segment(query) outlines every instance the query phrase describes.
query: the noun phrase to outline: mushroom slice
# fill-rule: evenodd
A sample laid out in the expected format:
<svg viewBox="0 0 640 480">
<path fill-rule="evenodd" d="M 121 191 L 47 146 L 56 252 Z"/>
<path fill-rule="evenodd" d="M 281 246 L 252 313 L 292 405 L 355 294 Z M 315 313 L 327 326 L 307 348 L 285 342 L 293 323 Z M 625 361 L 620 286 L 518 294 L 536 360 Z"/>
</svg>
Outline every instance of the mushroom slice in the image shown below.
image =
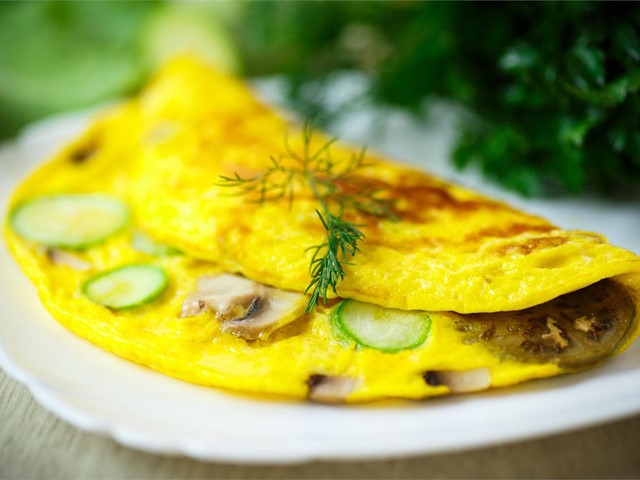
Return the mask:
<svg viewBox="0 0 640 480">
<path fill-rule="evenodd" d="M 77 256 L 69 252 L 56 248 L 50 247 L 45 249 L 45 254 L 52 263 L 56 265 L 63 265 L 79 271 L 87 271 L 91 269 L 91 264 L 83 260 Z"/>
<path fill-rule="evenodd" d="M 181 317 L 189 317 L 198 315 L 208 310 L 214 310 L 220 318 L 228 316 L 234 306 L 244 306 L 257 296 L 261 296 L 265 287 L 241 276 L 229 274 L 220 274 L 218 275 L 206 275 L 198 278 L 196 291 L 189 294 L 185 299 L 182 306 Z"/>
<path fill-rule="evenodd" d="M 309 388 L 308 395 L 309 400 L 322 403 L 343 403 L 348 395 L 353 392 L 359 383 L 357 378 L 342 376 L 316 374 L 312 374 L 306 382 Z"/>
<path fill-rule="evenodd" d="M 182 305 L 180 317 L 182 318 L 189 317 L 193 317 L 205 312 L 208 308 L 204 300 L 200 300 L 198 295 L 190 294 L 185 300 Z"/>
<path fill-rule="evenodd" d="M 276 330 L 300 317 L 304 314 L 305 303 L 303 294 L 285 291 L 265 286 L 243 277 L 231 274 L 210 275 L 198 278 L 196 291 L 188 295 L 182 305 L 181 317 L 195 316 L 209 310 L 214 311 L 222 324 L 222 330 L 231 333 L 247 340 L 264 339 Z"/>
<path fill-rule="evenodd" d="M 302 316 L 305 304 L 299 300 L 304 299 L 302 294 L 261 286 L 263 291 L 262 296 L 255 296 L 251 301 L 246 311 L 242 316 L 225 321 L 222 326 L 223 330 L 246 339 L 266 338 L 275 330 Z"/>
<path fill-rule="evenodd" d="M 453 370 L 427 371 L 423 376 L 426 383 L 432 386 L 447 386 L 452 393 L 465 393 L 479 391 L 487 389 L 491 386 L 491 376 L 488 368 L 484 367 L 475 369 L 457 371 Z"/>
</svg>

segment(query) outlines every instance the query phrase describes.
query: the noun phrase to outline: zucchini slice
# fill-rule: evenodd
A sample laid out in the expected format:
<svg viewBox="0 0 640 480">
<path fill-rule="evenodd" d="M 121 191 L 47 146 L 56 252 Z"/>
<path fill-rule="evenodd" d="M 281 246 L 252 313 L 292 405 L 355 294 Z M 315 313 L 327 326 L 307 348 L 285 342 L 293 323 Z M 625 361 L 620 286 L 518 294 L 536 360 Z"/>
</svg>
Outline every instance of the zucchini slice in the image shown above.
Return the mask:
<svg viewBox="0 0 640 480">
<path fill-rule="evenodd" d="M 335 314 L 338 323 L 345 333 L 360 345 L 390 353 L 415 348 L 423 344 L 429 334 L 431 326 L 431 319 L 425 312 L 407 311 L 386 308 L 371 304 L 359 302 L 354 300 L 343 300 L 338 307 Z"/>
<path fill-rule="evenodd" d="M 141 232 L 135 232 L 132 237 L 131 243 L 133 248 L 136 250 L 149 255 L 158 256 L 171 256 L 180 255 L 182 252 L 176 248 L 159 243 L 147 235 Z"/>
<path fill-rule="evenodd" d="M 168 277 L 165 271 L 160 267 L 144 264 L 134 264 L 116 268 L 99 274 L 87 280 L 82 287 L 83 294 L 97 304 L 116 310 L 134 308 L 148 303 L 160 296 L 168 286 Z"/>
<path fill-rule="evenodd" d="M 38 197 L 21 204 L 14 209 L 10 217 L 10 223 L 13 229 L 22 237 L 33 242 L 47 246 L 80 250 L 101 242 L 122 229 L 128 224 L 130 217 L 129 209 L 122 201 L 105 195 L 97 194 L 58 194 Z"/>
</svg>

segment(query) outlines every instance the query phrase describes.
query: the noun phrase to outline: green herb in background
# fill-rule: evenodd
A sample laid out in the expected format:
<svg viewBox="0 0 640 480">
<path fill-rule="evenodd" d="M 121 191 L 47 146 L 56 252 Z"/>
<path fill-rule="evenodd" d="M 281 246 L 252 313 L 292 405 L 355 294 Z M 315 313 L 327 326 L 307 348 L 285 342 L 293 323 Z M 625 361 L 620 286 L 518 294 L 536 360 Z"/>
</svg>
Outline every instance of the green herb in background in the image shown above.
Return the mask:
<svg viewBox="0 0 640 480">
<path fill-rule="evenodd" d="M 0 2 L 0 104 L 0 138 L 13 134 L 26 123 L 57 112 L 84 107 L 130 92 L 143 80 L 146 69 L 135 46 L 139 24 L 158 5 L 150 2 L 128 3 L 122 2 Z"/>
<path fill-rule="evenodd" d="M 172 54 L 190 51 L 228 70 L 239 71 L 239 57 L 224 22 L 231 22 L 239 8 L 232 2 L 205 3 L 146 1 L 98 1 L 0 1 L 0 122 L 0 139 L 16 134 L 20 128 L 37 119 L 60 112 L 87 107 L 136 92 L 153 69 Z"/>
<path fill-rule="evenodd" d="M 636 3 L 576 2 L 513 2 L 495 3 L 401 2 L 258 2 L 249 4 L 245 42 L 270 53 L 271 67 L 288 73 L 291 83 L 291 98 L 304 113 L 315 113 L 323 106 L 307 96 L 303 84 L 338 69 L 355 68 L 370 72 L 374 80 L 374 99 L 416 110 L 428 95 L 446 96 L 465 104 L 477 117 L 464 123 L 453 161 L 461 167 L 477 162 L 487 175 L 526 195 L 581 191 L 593 188 L 610 192 L 640 185 L 640 5 Z M 261 68 L 260 62 L 248 62 Z"/>
</svg>

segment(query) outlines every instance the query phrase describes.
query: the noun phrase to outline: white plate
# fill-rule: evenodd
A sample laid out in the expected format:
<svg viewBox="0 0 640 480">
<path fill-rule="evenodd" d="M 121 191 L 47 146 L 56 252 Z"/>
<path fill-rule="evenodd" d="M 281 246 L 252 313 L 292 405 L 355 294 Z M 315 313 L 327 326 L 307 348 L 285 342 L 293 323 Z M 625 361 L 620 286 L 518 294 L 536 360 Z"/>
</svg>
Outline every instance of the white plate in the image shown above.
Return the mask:
<svg viewBox="0 0 640 480">
<path fill-rule="evenodd" d="M 56 323 L 39 304 L 34 289 L 20 272 L 4 247 L 0 248 L 0 367 L 25 384 L 45 407 L 77 427 L 110 435 L 121 443 L 141 449 L 223 461 L 283 463 L 319 459 L 358 459 L 444 452 L 534 437 L 606 421 L 640 412 L 640 342 L 602 366 L 587 372 L 484 393 L 418 402 L 400 402 L 363 406 L 336 407 L 274 400 L 254 399 L 180 382 L 111 355 L 78 338 Z M 444 162 L 454 125 L 444 109 L 438 126 L 427 131 L 400 113 L 385 113 L 385 123 L 372 130 L 370 113 L 355 112 L 343 117 L 337 127 L 348 139 L 362 141 L 402 159 L 420 158 L 432 170 L 449 177 L 455 175 Z M 640 202 L 613 203 L 594 200 L 549 201 L 528 201 L 513 197 L 481 181 L 477 174 L 469 173 L 457 179 L 509 200 L 530 211 L 540 213 L 566 227 L 596 230 L 608 235 L 615 243 L 639 252 L 640 226 Z M 0 199 L 3 212 L 11 188 L 35 165 L 83 126 L 83 117 L 64 117 L 39 125 L 26 132 L 17 143 L 0 150 Z"/>
</svg>

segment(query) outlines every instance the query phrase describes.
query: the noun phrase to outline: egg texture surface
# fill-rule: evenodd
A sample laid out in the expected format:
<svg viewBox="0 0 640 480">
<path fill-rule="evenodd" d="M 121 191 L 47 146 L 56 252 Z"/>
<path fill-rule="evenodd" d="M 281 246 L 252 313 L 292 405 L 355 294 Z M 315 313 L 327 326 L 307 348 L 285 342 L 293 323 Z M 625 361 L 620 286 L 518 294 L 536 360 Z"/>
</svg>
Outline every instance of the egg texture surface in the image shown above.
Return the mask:
<svg viewBox="0 0 640 480">
<path fill-rule="evenodd" d="M 108 111 L 80 137 L 23 182 L 14 192 L 4 229 L 7 244 L 53 317 L 78 335 L 113 353 L 185 381 L 239 391 L 327 401 L 356 402 L 390 397 L 416 399 L 503 386 L 586 368 L 627 347 L 639 333 L 637 310 L 640 288 L 640 259 L 630 252 L 610 245 L 598 234 L 565 230 L 464 189 L 370 154 L 357 174 L 359 185 L 381 194 L 393 211 L 393 219 L 352 211 L 349 219 L 363 226 L 365 238 L 338 285 L 336 298 L 308 313 L 304 312 L 312 247 L 323 242 L 325 232 L 317 214 L 317 200 L 301 186 L 296 187 L 291 203 L 287 198 L 261 203 L 220 183 L 221 176 L 256 176 L 269 167 L 272 156 L 286 163 L 307 152 L 321 152 L 328 139 L 318 132 L 312 138 L 255 99 L 246 86 L 187 57 L 168 64 L 139 96 Z M 131 210 L 125 227 L 84 248 L 51 247 L 20 235 L 11 219 L 23 204 L 45 196 L 99 194 L 123 203 Z M 360 344 L 346 333 L 337 318 L 342 298 L 429 316 L 428 328 L 411 347 L 390 351 Z M 125 309 L 112 309 L 88 298 L 83 289 L 94 276 L 128 265 L 148 265 L 166 272 L 167 287 L 147 302 Z M 350 163 L 360 150 L 333 143 L 327 150 L 337 165 Z M 149 249 L 135 240 L 141 234 L 151 239 Z M 218 290 L 220 282 L 236 289 L 233 295 Z"/>
</svg>

